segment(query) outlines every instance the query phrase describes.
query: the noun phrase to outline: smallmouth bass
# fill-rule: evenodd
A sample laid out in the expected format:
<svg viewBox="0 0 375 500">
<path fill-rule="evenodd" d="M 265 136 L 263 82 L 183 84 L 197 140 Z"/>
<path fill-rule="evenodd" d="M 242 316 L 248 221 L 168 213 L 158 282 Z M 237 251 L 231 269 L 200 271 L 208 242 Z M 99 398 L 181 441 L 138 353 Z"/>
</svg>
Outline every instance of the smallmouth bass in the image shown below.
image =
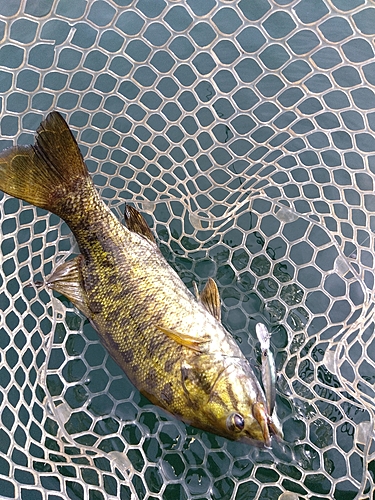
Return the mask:
<svg viewBox="0 0 375 500">
<path fill-rule="evenodd" d="M 75 140 L 67 124 L 59 113 L 51 112 L 37 129 L 35 145 L 14 147 L 0 153 L 0 190 L 10 195 L 52 212 L 65 220 L 76 238 L 81 253 L 76 257 L 59 265 L 46 280 L 46 286 L 64 295 L 89 319 L 107 350 L 137 388 L 152 402 L 187 423 L 233 440 L 240 440 L 253 444 L 269 446 L 272 434 L 282 437 L 281 429 L 277 426 L 268 412 L 266 398 L 249 364 L 236 343 L 220 322 L 220 299 L 215 282 L 210 279 L 199 297 L 194 297 L 162 256 L 144 219 L 134 208 L 127 206 L 125 213 L 126 227 L 115 217 L 99 196 L 94 186 Z"/>
</svg>

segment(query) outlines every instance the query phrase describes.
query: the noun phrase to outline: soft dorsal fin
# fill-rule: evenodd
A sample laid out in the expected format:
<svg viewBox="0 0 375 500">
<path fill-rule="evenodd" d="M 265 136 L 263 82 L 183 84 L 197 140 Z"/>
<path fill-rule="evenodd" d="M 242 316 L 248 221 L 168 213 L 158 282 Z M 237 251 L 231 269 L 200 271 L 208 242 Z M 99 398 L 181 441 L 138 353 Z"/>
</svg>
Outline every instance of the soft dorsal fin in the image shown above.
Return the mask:
<svg viewBox="0 0 375 500">
<path fill-rule="evenodd" d="M 209 278 L 204 288 L 201 293 L 199 298 L 202 303 L 209 313 L 210 312 L 219 322 L 221 319 L 221 307 L 219 291 L 215 282 L 212 278 Z"/>
<path fill-rule="evenodd" d="M 140 213 L 140 212 L 133 207 L 129 205 L 125 205 L 124 215 L 125 221 L 127 228 L 131 231 L 139 234 L 146 238 L 151 242 L 155 243 L 155 239 L 153 234 L 144 218 Z"/>
<path fill-rule="evenodd" d="M 168 336 L 168 337 L 184 347 L 187 347 L 198 352 L 202 352 L 202 344 L 206 343 L 210 340 L 204 337 L 198 338 L 179 332 L 175 330 L 159 326 L 157 326 L 158 330 L 159 330 Z"/>
</svg>

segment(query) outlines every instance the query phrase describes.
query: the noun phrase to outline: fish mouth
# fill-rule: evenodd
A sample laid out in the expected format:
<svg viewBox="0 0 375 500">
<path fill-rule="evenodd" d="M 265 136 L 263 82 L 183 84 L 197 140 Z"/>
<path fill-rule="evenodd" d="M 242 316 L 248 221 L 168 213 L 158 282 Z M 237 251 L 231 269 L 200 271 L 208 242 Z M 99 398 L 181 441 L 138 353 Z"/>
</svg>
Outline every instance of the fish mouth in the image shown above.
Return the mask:
<svg viewBox="0 0 375 500">
<path fill-rule="evenodd" d="M 260 427 L 262 433 L 264 445 L 269 448 L 271 447 L 271 438 L 269 430 L 268 415 L 266 411 L 263 403 L 258 402 L 253 404 L 253 415 L 255 419 L 258 423 Z"/>
</svg>

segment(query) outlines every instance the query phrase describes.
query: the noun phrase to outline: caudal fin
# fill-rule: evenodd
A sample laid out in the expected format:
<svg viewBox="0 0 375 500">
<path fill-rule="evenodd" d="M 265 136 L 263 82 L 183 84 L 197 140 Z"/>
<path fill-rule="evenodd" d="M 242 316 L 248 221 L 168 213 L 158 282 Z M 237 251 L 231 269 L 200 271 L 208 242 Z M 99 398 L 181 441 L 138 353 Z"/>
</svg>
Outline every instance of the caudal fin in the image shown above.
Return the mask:
<svg viewBox="0 0 375 500">
<path fill-rule="evenodd" d="M 14 197 L 19 198 L 39 207 L 44 208 L 58 214 L 63 200 L 70 192 L 74 191 L 79 182 L 89 177 L 88 171 L 73 135 L 65 121 L 58 112 L 51 112 L 41 124 L 37 130 L 35 144 L 30 146 L 19 146 L 5 150 L 0 153 L 0 190 Z"/>
</svg>

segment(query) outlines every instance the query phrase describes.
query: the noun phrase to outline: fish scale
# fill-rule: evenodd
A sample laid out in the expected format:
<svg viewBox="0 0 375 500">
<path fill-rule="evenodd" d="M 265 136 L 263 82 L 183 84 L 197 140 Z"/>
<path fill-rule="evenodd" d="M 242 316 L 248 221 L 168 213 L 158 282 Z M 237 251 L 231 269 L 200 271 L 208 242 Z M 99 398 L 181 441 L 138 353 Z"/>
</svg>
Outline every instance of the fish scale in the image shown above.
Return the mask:
<svg viewBox="0 0 375 500">
<path fill-rule="evenodd" d="M 73 136 L 64 120 L 58 112 L 49 114 L 38 128 L 35 146 L 14 148 L 0 153 L 0 190 L 51 211 L 65 220 L 76 238 L 81 254 L 69 261 L 60 264 L 46 280 L 45 286 L 63 294 L 88 317 L 108 351 L 138 389 L 153 402 L 184 421 L 204 430 L 210 431 L 230 439 L 270 446 L 270 433 L 281 436 L 281 432 L 268 413 L 264 394 L 249 364 L 236 343 L 220 323 L 220 301 L 215 283 L 211 278 L 198 298 L 194 297 L 162 256 L 143 217 L 133 208 L 129 207 L 125 213 L 127 228 L 117 219 L 100 198 L 93 184 Z"/>
</svg>

